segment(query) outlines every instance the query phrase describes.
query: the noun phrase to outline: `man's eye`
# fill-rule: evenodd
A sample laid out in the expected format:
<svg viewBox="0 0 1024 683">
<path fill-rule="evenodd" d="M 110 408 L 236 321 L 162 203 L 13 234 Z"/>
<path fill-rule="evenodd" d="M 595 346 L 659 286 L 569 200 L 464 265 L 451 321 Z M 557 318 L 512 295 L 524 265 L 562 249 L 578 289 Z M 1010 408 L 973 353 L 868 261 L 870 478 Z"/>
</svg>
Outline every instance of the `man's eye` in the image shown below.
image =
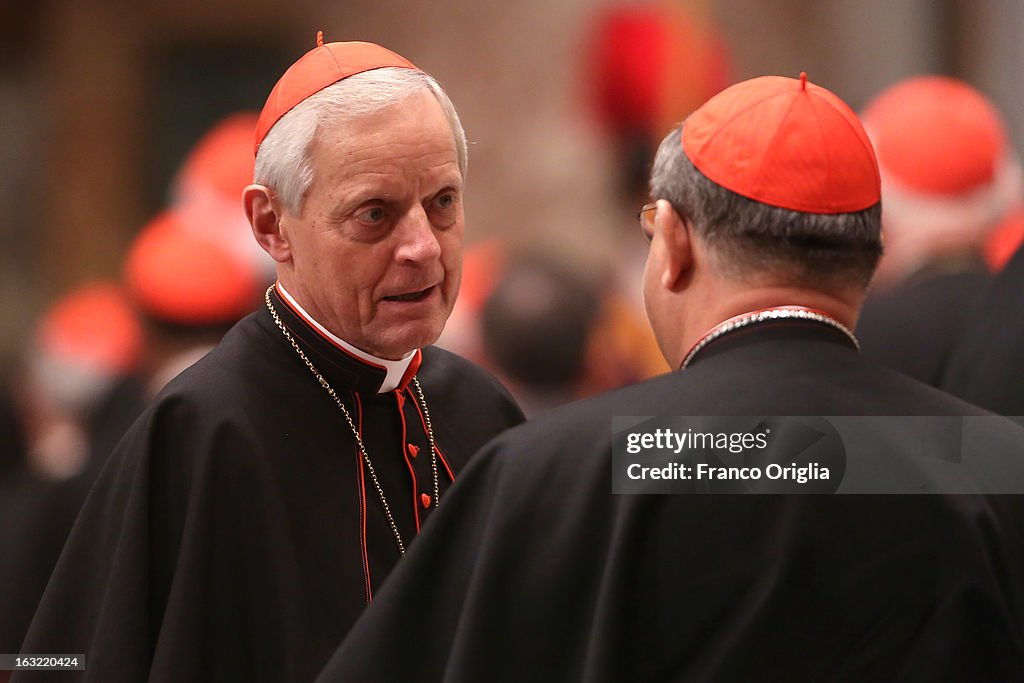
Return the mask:
<svg viewBox="0 0 1024 683">
<path fill-rule="evenodd" d="M 361 212 L 356 215 L 357 219 L 364 223 L 373 224 L 378 223 L 384 219 L 385 215 L 384 209 L 380 207 L 372 207 Z"/>
<path fill-rule="evenodd" d="M 451 193 L 447 193 L 440 196 L 435 199 L 436 206 L 441 209 L 450 209 L 455 203 L 455 195 Z"/>
</svg>

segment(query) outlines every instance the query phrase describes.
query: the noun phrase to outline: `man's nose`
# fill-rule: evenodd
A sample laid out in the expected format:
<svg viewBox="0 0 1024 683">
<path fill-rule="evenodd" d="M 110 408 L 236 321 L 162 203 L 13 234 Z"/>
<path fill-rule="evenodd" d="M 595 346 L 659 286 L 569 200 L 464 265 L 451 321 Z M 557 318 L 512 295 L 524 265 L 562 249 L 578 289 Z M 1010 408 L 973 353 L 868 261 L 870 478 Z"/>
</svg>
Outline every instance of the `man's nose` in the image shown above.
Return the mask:
<svg viewBox="0 0 1024 683">
<path fill-rule="evenodd" d="M 397 229 L 398 245 L 396 251 L 396 259 L 400 262 L 407 262 L 424 263 L 439 259 L 441 255 L 441 247 L 434 230 L 424 209 L 421 205 L 416 205 L 407 213 L 403 217 Z"/>
</svg>

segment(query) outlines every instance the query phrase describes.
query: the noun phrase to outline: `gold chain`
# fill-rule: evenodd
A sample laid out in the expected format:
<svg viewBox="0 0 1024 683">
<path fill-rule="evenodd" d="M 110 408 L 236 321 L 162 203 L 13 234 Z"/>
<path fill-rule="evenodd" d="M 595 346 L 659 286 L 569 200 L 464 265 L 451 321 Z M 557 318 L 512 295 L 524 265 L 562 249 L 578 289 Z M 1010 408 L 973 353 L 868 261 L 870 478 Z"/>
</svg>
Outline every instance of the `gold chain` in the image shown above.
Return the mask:
<svg viewBox="0 0 1024 683">
<path fill-rule="evenodd" d="M 265 302 L 277 326 L 319 383 L 339 407 L 355 438 L 356 443 L 365 462 L 394 536 L 400 555 L 405 555 L 405 546 L 370 458 L 363 443 L 361 436 L 347 408 L 334 390 L 301 349 L 280 318 L 270 299 L 270 293 L 274 288 L 273 284 L 265 291 Z M 414 376 L 412 381 L 416 389 L 425 422 L 431 453 L 431 462 L 433 477 L 434 507 L 439 506 L 439 484 L 437 462 L 437 451 L 428 409 L 419 380 Z"/>
</svg>

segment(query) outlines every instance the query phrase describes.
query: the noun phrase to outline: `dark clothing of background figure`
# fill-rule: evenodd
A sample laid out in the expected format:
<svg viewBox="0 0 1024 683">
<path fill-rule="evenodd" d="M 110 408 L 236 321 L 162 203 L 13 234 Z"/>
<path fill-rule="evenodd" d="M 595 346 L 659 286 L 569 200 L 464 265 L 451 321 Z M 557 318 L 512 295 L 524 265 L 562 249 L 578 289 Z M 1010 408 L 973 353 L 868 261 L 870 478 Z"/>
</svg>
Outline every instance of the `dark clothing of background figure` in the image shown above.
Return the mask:
<svg viewBox="0 0 1024 683">
<path fill-rule="evenodd" d="M 93 412 L 88 422 L 88 431 L 90 450 L 89 469 L 93 469 L 92 478 L 97 474 L 129 428 L 146 407 L 145 381 L 141 376 L 132 374 L 120 379 L 111 389 Z"/>
<path fill-rule="evenodd" d="M 26 444 L 20 418 L 15 408 L 6 383 L 0 382 L 0 483 L 11 477 L 16 477 L 24 468 L 26 464 Z"/>
<path fill-rule="evenodd" d="M 984 292 L 952 351 L 940 384 L 941 388 L 996 413 L 1013 416 L 1024 416 L 1024 248 L 1017 251 L 1013 258 Z"/>
<path fill-rule="evenodd" d="M 901 285 L 891 291 L 869 294 L 861 312 L 856 331 L 864 356 L 933 386 L 937 386 L 956 340 L 965 327 L 968 317 L 992 279 L 988 272 L 980 268 L 955 273 L 935 274 Z"/>
<path fill-rule="evenodd" d="M 170 383 L 130 429 L 100 475 L 65 548 L 30 630 L 23 651 L 86 653 L 85 675 L 54 675 L 55 680 L 120 681 L 309 681 L 315 676 L 400 556 L 368 471 L 341 412 L 288 343 L 265 308 L 236 324 L 217 348 Z M 434 494 L 430 450 L 413 385 L 378 395 L 385 372 L 344 354 L 298 317 L 274 294 L 275 308 L 305 352 L 346 403 L 359 430 L 406 545 L 433 511 L 420 498 Z M 473 452 L 499 432 L 523 420 L 518 407 L 494 379 L 467 361 L 434 347 L 424 349 L 419 373 L 438 448 L 438 483 L 442 494 Z M 34 672 L 26 681 L 46 680 Z"/>
<path fill-rule="evenodd" d="M 20 586 L 17 578 L 33 551 L 33 540 L 27 532 L 28 521 L 36 515 L 48 485 L 31 471 L 26 460 L 26 443 L 20 419 L 6 385 L 0 382 L 0 653 L 17 653 L 36 604 L 45 586 L 46 576 L 30 575 L 31 584 Z M 0 672 L 0 681 L 6 680 L 6 672 Z"/>
<path fill-rule="evenodd" d="M 492 441 L 472 462 L 442 509 L 331 660 L 317 682 L 456 681 L 763 681 L 1022 680 L 1024 669 L 1024 496 L 938 495 L 612 495 L 611 417 L 650 415 L 979 415 L 983 411 L 860 357 L 845 336 L 817 322 L 776 321 L 722 336 L 699 353 L 688 368 L 551 412 Z M 913 454 L 892 452 L 893 473 L 915 468 Z M 1000 462 L 1024 482 L 1024 455 L 1021 462 Z M 1012 442 L 1022 438 L 1020 428 L 1006 420 Z"/>
<path fill-rule="evenodd" d="M 13 654 L 20 652 L 21 643 L 60 550 L 60 545 L 52 546 L 49 535 L 37 536 L 34 522 L 43 516 L 43 509 L 54 484 L 45 481 L 26 467 L 16 472 L 10 472 L 0 480 L 0 601 L 0 652 Z M 0 681 L 5 680 L 4 673 L 0 671 Z"/>
<path fill-rule="evenodd" d="M 4 549 L 0 559 L 0 653 L 20 653 L 22 642 L 51 574 L 83 503 L 100 470 L 116 444 L 144 407 L 140 383 L 133 378 L 124 378 L 117 383 L 97 405 L 88 421 L 89 457 L 82 472 L 64 481 L 45 481 L 26 467 L 16 480 L 0 484 L 0 538 Z"/>
</svg>

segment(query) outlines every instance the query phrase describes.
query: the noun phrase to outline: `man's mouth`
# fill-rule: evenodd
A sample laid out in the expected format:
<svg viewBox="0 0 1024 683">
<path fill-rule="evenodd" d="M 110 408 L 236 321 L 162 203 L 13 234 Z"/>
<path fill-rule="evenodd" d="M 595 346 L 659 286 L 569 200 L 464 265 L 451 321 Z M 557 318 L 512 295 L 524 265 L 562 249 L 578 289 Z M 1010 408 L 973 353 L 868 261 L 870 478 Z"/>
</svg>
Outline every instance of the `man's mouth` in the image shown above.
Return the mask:
<svg viewBox="0 0 1024 683">
<path fill-rule="evenodd" d="M 384 297 L 384 301 L 403 302 L 416 302 L 421 301 L 428 297 L 433 292 L 436 287 L 436 285 L 414 292 L 398 295 Z"/>
</svg>

